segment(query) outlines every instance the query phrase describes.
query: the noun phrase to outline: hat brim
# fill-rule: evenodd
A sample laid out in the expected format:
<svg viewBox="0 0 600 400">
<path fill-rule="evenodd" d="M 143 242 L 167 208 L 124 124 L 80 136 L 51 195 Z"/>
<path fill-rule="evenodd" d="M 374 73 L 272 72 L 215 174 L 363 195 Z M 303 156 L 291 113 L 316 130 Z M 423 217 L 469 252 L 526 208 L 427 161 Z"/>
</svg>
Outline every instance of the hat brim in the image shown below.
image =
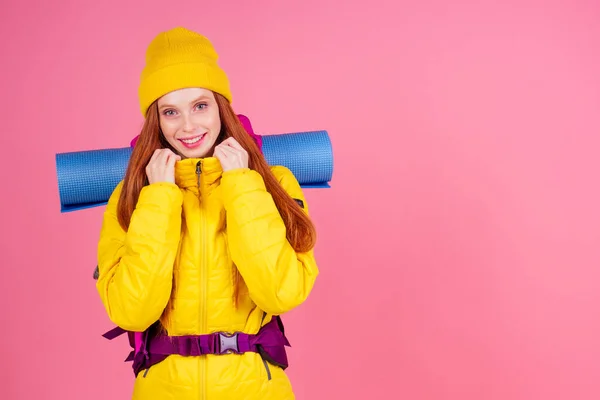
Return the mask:
<svg viewBox="0 0 600 400">
<path fill-rule="evenodd" d="M 144 77 L 141 81 L 138 89 L 138 93 L 140 101 L 140 110 L 145 118 L 148 109 L 152 103 L 161 97 L 174 91 L 186 88 L 202 88 L 216 92 L 224 96 L 230 103 L 232 100 L 231 92 L 228 78 L 224 71 L 217 65 L 212 65 L 204 63 L 180 63 L 162 68 Z"/>
</svg>

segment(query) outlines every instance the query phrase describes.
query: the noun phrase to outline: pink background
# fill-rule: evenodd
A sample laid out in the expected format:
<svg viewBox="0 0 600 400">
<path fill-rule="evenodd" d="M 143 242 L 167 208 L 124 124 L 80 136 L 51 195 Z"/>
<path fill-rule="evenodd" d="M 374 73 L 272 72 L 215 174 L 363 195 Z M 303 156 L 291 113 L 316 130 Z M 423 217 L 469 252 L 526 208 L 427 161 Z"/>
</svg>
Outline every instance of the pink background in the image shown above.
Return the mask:
<svg viewBox="0 0 600 400">
<path fill-rule="evenodd" d="M 132 383 L 130 365 L 122 362 L 128 350 L 125 339 L 110 343 L 99 336 L 110 327 L 91 278 L 103 208 L 60 214 L 54 159 L 57 152 L 126 146 L 141 126 L 136 91 L 146 45 L 157 32 L 180 24 L 208 35 L 215 44 L 232 82 L 235 110 L 250 116 L 258 134 L 327 129 L 334 143 L 335 171 L 332 190 L 306 190 L 320 236 L 317 254 L 322 274 L 309 302 L 286 317 L 292 343 L 290 373 L 298 399 L 600 399 L 600 281 L 598 157 L 600 118 L 600 6 L 594 1 L 468 1 L 455 6 L 444 0 L 346 2 L 317 0 L 237 2 L 159 1 L 38 1 L 18 2 L 3 2 L 0 17 L 1 90 L 2 272 L 0 301 L 3 306 L 0 339 L 0 399 L 128 399 Z"/>
</svg>

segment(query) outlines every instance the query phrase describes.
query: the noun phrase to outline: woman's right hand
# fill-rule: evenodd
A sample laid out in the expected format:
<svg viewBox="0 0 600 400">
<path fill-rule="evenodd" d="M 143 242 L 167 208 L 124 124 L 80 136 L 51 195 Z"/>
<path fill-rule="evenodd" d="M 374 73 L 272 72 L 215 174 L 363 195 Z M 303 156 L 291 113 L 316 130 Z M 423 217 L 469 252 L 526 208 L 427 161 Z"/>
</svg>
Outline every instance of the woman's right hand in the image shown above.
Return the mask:
<svg viewBox="0 0 600 400">
<path fill-rule="evenodd" d="M 170 150 L 171 149 L 156 149 L 146 168 L 146 173 L 150 184 L 161 182 L 175 183 L 175 162 L 181 160 L 181 157 Z"/>
</svg>

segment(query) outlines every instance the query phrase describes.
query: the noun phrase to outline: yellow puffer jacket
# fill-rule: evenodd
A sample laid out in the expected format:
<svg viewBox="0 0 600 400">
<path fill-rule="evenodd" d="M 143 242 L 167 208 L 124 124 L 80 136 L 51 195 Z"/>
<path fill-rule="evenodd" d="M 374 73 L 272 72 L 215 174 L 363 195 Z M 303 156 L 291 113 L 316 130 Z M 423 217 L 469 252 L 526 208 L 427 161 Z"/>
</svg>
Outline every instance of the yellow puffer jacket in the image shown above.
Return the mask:
<svg viewBox="0 0 600 400">
<path fill-rule="evenodd" d="M 119 226 L 116 213 L 122 182 L 117 186 L 106 207 L 98 248 L 99 278 L 96 285 L 111 322 L 126 330 L 143 331 L 159 319 L 170 335 L 196 335 L 221 331 L 255 333 L 275 315 L 280 315 L 301 304 L 309 295 L 318 273 L 313 251 L 297 254 L 287 240 L 285 226 L 260 174 L 250 169 L 240 169 L 224 172 L 218 159 L 211 157 L 202 159 L 187 159 L 177 162 L 175 170 L 176 184 L 156 183 L 143 187 L 127 233 Z M 295 399 L 291 385 L 284 371 L 271 364 L 265 365 L 259 354 L 249 352 L 244 354 L 208 355 L 193 357 L 173 355 L 138 375 L 134 383 L 133 399 L 221 400 L 228 399 Z M 292 197 L 306 202 L 297 180 L 287 168 L 275 165 L 272 170 L 284 188 Z M 242 277 L 239 289 L 238 305 L 234 306 L 234 263 Z"/>
</svg>

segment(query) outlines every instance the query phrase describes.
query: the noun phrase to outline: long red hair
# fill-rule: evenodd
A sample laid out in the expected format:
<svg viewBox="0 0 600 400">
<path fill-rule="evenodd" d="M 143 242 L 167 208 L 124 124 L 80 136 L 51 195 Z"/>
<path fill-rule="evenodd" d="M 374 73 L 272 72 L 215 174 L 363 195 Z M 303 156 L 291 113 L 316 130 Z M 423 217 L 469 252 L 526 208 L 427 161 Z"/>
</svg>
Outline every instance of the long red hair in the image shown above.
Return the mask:
<svg viewBox="0 0 600 400">
<path fill-rule="evenodd" d="M 286 227 L 286 235 L 287 239 L 296 252 L 306 252 L 312 249 L 316 242 L 316 233 L 314 225 L 307 215 L 278 182 L 257 145 L 251 136 L 247 133 L 227 99 L 218 93 L 214 93 L 216 101 L 218 105 L 222 128 L 217 144 L 229 137 L 233 137 L 248 153 L 249 159 L 248 166 L 259 173 L 263 178 L 267 190 L 271 195 Z M 148 182 L 145 169 L 156 149 L 169 148 L 174 151 L 161 132 L 157 102 L 155 101 L 148 110 L 145 121 L 130 158 L 118 204 L 117 212 L 118 220 L 124 230 L 128 230 L 130 221 L 141 191 Z M 234 296 L 237 301 L 238 282 L 241 278 L 236 268 Z"/>
</svg>

